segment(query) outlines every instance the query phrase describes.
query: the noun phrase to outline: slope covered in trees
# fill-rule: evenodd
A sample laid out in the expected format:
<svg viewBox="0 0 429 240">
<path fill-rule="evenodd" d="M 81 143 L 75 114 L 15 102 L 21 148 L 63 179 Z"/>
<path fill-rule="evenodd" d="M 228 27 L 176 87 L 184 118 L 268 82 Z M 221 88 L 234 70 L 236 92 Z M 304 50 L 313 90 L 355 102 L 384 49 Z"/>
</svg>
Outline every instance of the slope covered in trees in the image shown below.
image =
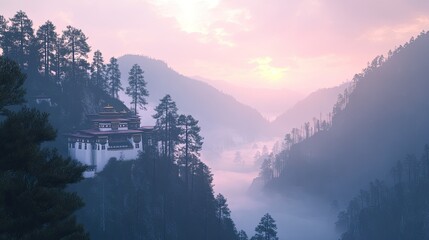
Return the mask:
<svg viewBox="0 0 429 240">
<path fill-rule="evenodd" d="M 309 126 L 310 135 L 298 130 L 296 134 L 296 139 L 286 136 L 285 149 L 278 156 L 280 169 L 276 178 L 273 173 L 267 180 L 268 188 L 284 192 L 291 185 L 314 193 L 326 195 L 331 199 L 343 199 L 352 194 L 370 179 L 386 176 L 386 170 L 407 153 L 416 152 L 418 147 L 429 141 L 429 129 L 427 125 L 429 118 L 429 95 L 427 95 L 429 70 L 429 33 L 422 32 L 417 39 L 412 38 L 409 42 L 389 53 L 388 57 L 378 56 L 360 74 L 356 74 L 353 80 L 353 84 L 334 106 L 332 120 L 328 121 L 327 128 L 320 129 L 318 123 L 313 127 Z"/>
<path fill-rule="evenodd" d="M 238 239 L 238 233 L 232 220 L 226 199 L 219 193 L 215 199 L 213 189 L 213 177 L 209 169 L 200 159 L 200 152 L 202 148 L 203 141 L 197 121 L 190 115 L 179 115 L 177 106 L 170 96 L 166 95 L 155 109 L 156 113 L 152 116 L 156 119 L 156 124 L 152 135 L 154 144 L 145 149 L 135 161 L 117 161 L 112 159 L 104 170 L 94 178 L 75 186 L 76 190 L 83 196 L 87 205 L 79 214 L 79 219 L 90 232 L 92 239 L 201 239 Z"/>
<path fill-rule="evenodd" d="M 337 229 L 341 234 L 341 240 L 383 240 L 416 239 L 427 239 L 429 236 L 428 219 L 429 205 L 427 200 L 429 196 L 429 146 L 425 145 L 422 156 L 417 157 L 413 154 L 409 154 L 402 160 L 397 162 L 390 172 L 390 178 L 386 181 L 375 180 L 369 184 L 369 188 L 360 191 L 357 196 L 352 199 L 345 210 L 339 213 L 336 225 Z"/>
<path fill-rule="evenodd" d="M 276 131 L 277 134 L 280 134 L 285 131 L 289 131 L 293 128 L 298 127 L 302 125 L 306 122 L 311 122 L 322 119 L 327 119 L 329 114 L 332 110 L 332 107 L 335 103 L 337 101 L 338 95 L 343 93 L 344 89 L 346 89 L 349 83 L 344 83 L 336 87 L 321 89 L 317 90 L 298 102 L 290 108 L 277 117 L 271 124 Z"/>
<path fill-rule="evenodd" d="M 144 75 L 149 93 L 148 101 L 150 105 L 155 105 L 165 94 L 170 94 L 181 107 L 183 111 L 193 115 L 200 120 L 200 124 L 208 141 L 207 144 L 210 146 L 222 147 L 242 142 L 246 142 L 267 134 L 269 126 L 268 121 L 263 118 L 256 110 L 237 101 L 231 96 L 225 94 L 205 83 L 182 75 L 167 66 L 167 64 L 161 61 L 142 56 L 134 55 L 126 55 L 118 58 L 121 72 L 127 71 L 136 63 L 140 65 L 144 71 Z M 122 81 L 124 87 L 126 82 L 124 78 Z M 128 103 L 130 101 L 126 100 L 124 102 Z"/>
<path fill-rule="evenodd" d="M 85 167 L 69 158 L 62 158 L 55 149 L 43 147 L 43 143 L 54 140 L 56 136 L 54 128 L 49 124 L 47 114 L 23 106 L 25 91 L 23 87 L 25 76 L 21 73 L 18 64 L 7 58 L 0 56 L 0 184 L 0 239 L 88 239 L 88 235 L 81 225 L 77 224 L 73 214 L 76 210 L 83 206 L 82 200 L 74 193 L 65 191 L 66 187 L 81 180 Z"/>
<path fill-rule="evenodd" d="M 129 110 L 122 102 L 115 98 L 117 87 L 117 66 L 114 59 L 109 64 L 105 65 L 101 51 L 96 51 L 90 65 L 88 55 L 91 49 L 87 42 L 87 37 L 81 30 L 68 25 L 63 31 L 58 31 L 54 23 L 47 21 L 38 28 L 34 28 L 31 20 L 23 11 L 18 11 L 12 18 L 8 19 L 0 15 L 0 48 L 2 55 L 15 60 L 28 78 L 24 83 L 26 104 L 48 113 L 50 121 L 58 131 L 59 138 L 54 142 L 48 143 L 58 148 L 61 153 L 65 154 L 67 145 L 63 134 L 77 128 L 82 128 L 87 123 L 86 118 L 87 114 L 97 112 L 108 103 L 119 110 Z"/>
<path fill-rule="evenodd" d="M 237 239 L 238 235 L 232 220 L 226 200 L 220 193 L 215 199 L 212 184 L 212 175 L 209 168 L 200 160 L 203 138 L 200 134 L 199 122 L 191 115 L 180 115 L 171 96 L 165 95 L 153 114 L 156 123 L 152 139 L 154 144 L 135 160 L 126 162 L 112 160 L 103 172 L 93 179 L 89 179 L 72 187 L 83 197 L 86 205 L 79 213 L 79 220 L 89 232 L 92 239 Z M 60 34 L 55 33 L 55 26 L 48 21 L 34 34 L 31 20 L 21 10 L 9 21 L 0 16 L 0 45 L 3 55 L 15 59 L 29 77 L 25 85 L 27 105 L 35 107 L 50 114 L 50 118 L 61 134 L 76 128 L 88 127 L 86 115 L 95 113 L 108 103 L 120 111 L 129 109 L 117 98 L 119 89 L 124 89 L 118 81 L 121 75 L 116 58 L 111 58 L 109 64 L 105 65 L 101 51 L 95 51 L 92 64 L 87 61 L 90 47 L 86 42 L 87 38 L 80 29 L 69 26 Z M 25 110 L 16 114 L 8 112 L 10 119 L 4 121 L 0 127 L 5 155 L 1 165 L 6 172 L 0 173 L 0 193 L 1 239 L 57 239 L 70 235 L 69 239 L 87 239 L 87 235 L 81 226 L 69 215 L 84 204 L 76 194 L 62 191 L 66 186 L 81 179 L 84 167 L 70 159 L 63 159 L 58 152 L 45 150 L 38 152 L 41 143 L 53 139 L 55 132 L 53 127 L 46 125 L 47 115 L 34 110 Z M 16 77 L 9 74 L 0 80 L 8 85 L 0 90 L 0 114 L 4 106 L 23 102 L 22 75 L 18 73 Z M 145 106 L 147 94 L 143 72 L 137 64 L 129 72 L 131 86 L 127 92 L 134 98 L 134 106 Z M 24 169 L 13 169 L 17 157 L 23 158 Z M 67 144 L 62 139 L 51 144 L 66 148 Z M 40 212 L 28 212 L 30 207 L 39 204 Z M 17 64 L 11 73 L 16 74 Z M 19 82 L 10 84 L 9 80 Z M 35 164 L 42 161 L 41 166 Z M 10 144 L 16 140 L 16 145 Z"/>
</svg>

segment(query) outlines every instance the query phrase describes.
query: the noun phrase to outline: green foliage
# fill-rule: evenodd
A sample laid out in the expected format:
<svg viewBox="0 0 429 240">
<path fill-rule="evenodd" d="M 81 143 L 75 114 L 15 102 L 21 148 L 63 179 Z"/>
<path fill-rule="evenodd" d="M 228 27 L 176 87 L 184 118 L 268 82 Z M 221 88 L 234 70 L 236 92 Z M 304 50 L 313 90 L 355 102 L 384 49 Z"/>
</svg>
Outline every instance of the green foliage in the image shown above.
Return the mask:
<svg viewBox="0 0 429 240">
<path fill-rule="evenodd" d="M 19 104 L 24 102 L 24 97 L 25 91 L 23 87 L 25 76 L 21 71 L 17 63 L 7 58 L 0 56 L 0 114 L 4 109 L 4 107 Z"/>
<path fill-rule="evenodd" d="M 42 149 L 41 144 L 55 139 L 56 132 L 48 121 L 48 115 L 33 109 L 23 108 L 19 111 L 5 111 L 6 119 L 0 122 L 0 177 L 0 239 L 89 239 L 81 226 L 76 223 L 72 213 L 84 205 L 81 200 L 75 193 L 64 191 L 68 185 L 80 181 L 85 168 L 75 161 L 61 157 L 56 150 Z M 0 62 L 0 75 L 23 80 L 22 74 L 17 70 L 17 66 L 2 58 Z M 0 107 L 22 101 L 23 90 L 19 87 L 10 89 L 16 92 L 10 93 L 11 99 L 0 100 Z M 0 89 L 7 89 L 4 85 L 11 84 L 6 81 L 0 81 Z"/>
</svg>

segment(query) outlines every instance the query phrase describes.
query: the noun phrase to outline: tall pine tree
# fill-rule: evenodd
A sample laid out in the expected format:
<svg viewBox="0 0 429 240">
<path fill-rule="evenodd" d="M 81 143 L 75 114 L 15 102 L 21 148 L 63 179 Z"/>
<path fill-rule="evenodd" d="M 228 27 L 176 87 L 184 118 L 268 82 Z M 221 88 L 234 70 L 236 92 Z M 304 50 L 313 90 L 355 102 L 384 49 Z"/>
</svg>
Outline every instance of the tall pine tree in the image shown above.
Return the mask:
<svg viewBox="0 0 429 240">
<path fill-rule="evenodd" d="M 107 88 L 106 71 L 106 65 L 104 64 L 104 60 L 102 54 L 98 49 L 96 52 L 95 50 L 93 57 L 93 61 L 91 65 L 91 78 L 92 84 L 101 90 L 107 92 Z"/>
<path fill-rule="evenodd" d="M 7 40 L 4 44 L 6 45 L 2 46 L 8 50 L 6 52 L 7 56 L 17 61 L 22 69 L 27 70 L 29 66 L 29 60 L 31 52 L 31 46 L 34 36 L 33 24 L 24 11 L 18 11 L 10 21 L 10 26 L 5 36 Z"/>
<path fill-rule="evenodd" d="M 129 83 L 129 87 L 126 88 L 126 94 L 130 96 L 132 100 L 130 104 L 134 104 L 134 109 L 136 115 L 137 113 L 137 106 L 142 107 L 144 110 L 147 103 L 146 97 L 149 95 L 148 91 L 146 87 L 147 83 L 144 79 L 143 73 L 144 73 L 140 66 L 136 64 L 134 64 L 131 69 L 129 73 L 129 77 L 128 79 Z"/>
<path fill-rule="evenodd" d="M 106 77 L 108 82 L 109 92 L 111 96 L 118 99 L 119 97 L 118 92 L 124 89 L 123 88 L 121 82 L 121 72 L 120 72 L 118 63 L 116 58 L 112 57 L 110 60 L 109 64 L 107 64 Z"/>
<path fill-rule="evenodd" d="M 45 22 L 37 31 L 36 36 L 39 53 L 41 57 L 40 64 L 39 68 L 44 74 L 45 79 L 50 79 L 52 76 L 52 72 L 55 71 L 55 66 L 54 64 L 57 47 L 56 47 L 58 35 L 55 31 L 56 26 L 50 21 Z"/>
<path fill-rule="evenodd" d="M 71 26 L 67 26 L 66 30 L 63 31 L 62 40 L 63 45 L 64 49 L 64 55 L 67 60 L 68 64 L 68 71 L 70 71 L 71 75 L 70 77 L 72 81 L 77 82 L 78 80 L 83 81 L 88 80 L 87 72 L 89 65 L 87 61 L 88 55 L 90 48 L 87 42 L 87 38 L 88 39 L 82 31 L 82 30 L 75 28 Z"/>
<path fill-rule="evenodd" d="M 277 233 L 277 227 L 275 221 L 271 216 L 270 214 L 266 213 L 261 219 L 258 225 L 255 229 L 256 233 L 251 239 L 252 240 L 278 240 Z"/>
<path fill-rule="evenodd" d="M 0 15 L 0 49 L 2 50 L 2 54 L 4 55 L 8 55 L 7 53 L 7 49 L 5 47 L 5 42 L 6 40 L 5 35 L 8 29 L 8 21 L 4 16 Z"/>
<path fill-rule="evenodd" d="M 189 188 L 189 164 L 191 160 L 195 158 L 199 158 L 203 143 L 203 138 L 200 134 L 200 128 L 198 125 L 198 120 L 196 120 L 190 115 L 180 115 L 178 118 L 178 122 L 177 124 L 179 128 L 180 132 L 179 139 L 181 146 L 179 150 L 181 164 L 184 165 L 185 171 L 185 185 Z"/>
<path fill-rule="evenodd" d="M 154 129 L 156 139 L 160 142 L 161 150 L 161 155 L 167 158 L 172 161 L 174 160 L 174 151 L 177 144 L 179 140 L 179 130 L 177 126 L 177 120 L 178 116 L 177 112 L 178 110 L 176 104 L 168 94 L 160 100 L 160 104 L 155 108 L 156 113 L 152 116 L 156 121 Z"/>
<path fill-rule="evenodd" d="M 20 72 L 18 65 L 11 62 L 7 59 L 0 57 L 0 94 L 7 88 L 12 92 L 0 100 L 0 109 L 5 117 L 0 123 L 0 183 L 0 239 L 53 239 L 89 239 L 82 226 L 78 225 L 73 216 L 74 211 L 83 206 L 81 199 L 74 193 L 65 191 L 67 185 L 80 181 L 85 167 L 69 158 L 65 159 L 54 150 L 41 148 L 41 143 L 55 139 L 56 132 L 48 122 L 48 115 L 33 109 L 24 108 L 16 112 L 4 110 L 4 106 L 20 104 L 23 100 L 24 92 L 22 88 L 23 76 Z M 4 78 L 10 78 L 7 82 Z"/>
</svg>

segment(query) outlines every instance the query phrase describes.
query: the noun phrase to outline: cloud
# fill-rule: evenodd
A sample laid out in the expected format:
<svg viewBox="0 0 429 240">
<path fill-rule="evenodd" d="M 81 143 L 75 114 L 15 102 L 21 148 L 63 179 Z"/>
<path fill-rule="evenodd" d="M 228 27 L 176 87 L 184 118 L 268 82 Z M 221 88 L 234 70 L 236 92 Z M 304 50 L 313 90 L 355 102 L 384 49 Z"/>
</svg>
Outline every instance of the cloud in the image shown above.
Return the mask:
<svg viewBox="0 0 429 240">
<path fill-rule="evenodd" d="M 418 17 L 408 22 L 395 25 L 388 26 L 384 26 L 373 28 L 365 32 L 360 38 L 370 41 L 376 42 L 380 42 L 391 41 L 391 39 L 404 39 L 409 38 L 414 35 L 418 32 L 424 29 L 429 29 L 429 16 L 421 16 L 423 17 Z"/>
<path fill-rule="evenodd" d="M 249 63 L 257 65 L 254 70 L 262 79 L 275 82 L 284 78 L 285 77 L 285 73 L 290 69 L 286 67 L 276 67 L 272 65 L 272 58 L 270 57 L 258 57 L 260 58 L 255 58 L 250 60 Z"/>
</svg>

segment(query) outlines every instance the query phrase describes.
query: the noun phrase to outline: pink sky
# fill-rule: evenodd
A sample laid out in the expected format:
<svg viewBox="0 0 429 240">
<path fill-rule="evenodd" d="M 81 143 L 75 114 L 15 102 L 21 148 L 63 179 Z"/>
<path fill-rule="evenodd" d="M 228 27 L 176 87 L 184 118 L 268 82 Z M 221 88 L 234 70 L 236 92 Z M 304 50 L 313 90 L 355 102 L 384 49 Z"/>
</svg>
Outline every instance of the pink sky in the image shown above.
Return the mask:
<svg viewBox="0 0 429 240">
<path fill-rule="evenodd" d="M 299 91 L 307 91 L 336 85 L 349 79 L 377 55 L 383 54 L 417 35 L 423 30 L 429 30 L 429 1 L 425 0 L 352 0 L 186 0 L 123 0 L 119 1 L 85 0 L 65 0 L 59 1 L 37 0 L 1 0 L 1 14 L 10 19 L 18 10 L 24 10 L 33 21 L 36 28 L 49 19 L 55 23 L 58 31 L 69 25 L 82 29 L 88 37 L 93 50 L 100 49 L 106 60 L 112 56 L 118 57 L 126 53 L 140 54 L 163 60 L 180 73 L 190 76 L 199 76 L 210 79 L 227 81 L 245 86 L 279 88 L 286 88 Z"/>
</svg>

